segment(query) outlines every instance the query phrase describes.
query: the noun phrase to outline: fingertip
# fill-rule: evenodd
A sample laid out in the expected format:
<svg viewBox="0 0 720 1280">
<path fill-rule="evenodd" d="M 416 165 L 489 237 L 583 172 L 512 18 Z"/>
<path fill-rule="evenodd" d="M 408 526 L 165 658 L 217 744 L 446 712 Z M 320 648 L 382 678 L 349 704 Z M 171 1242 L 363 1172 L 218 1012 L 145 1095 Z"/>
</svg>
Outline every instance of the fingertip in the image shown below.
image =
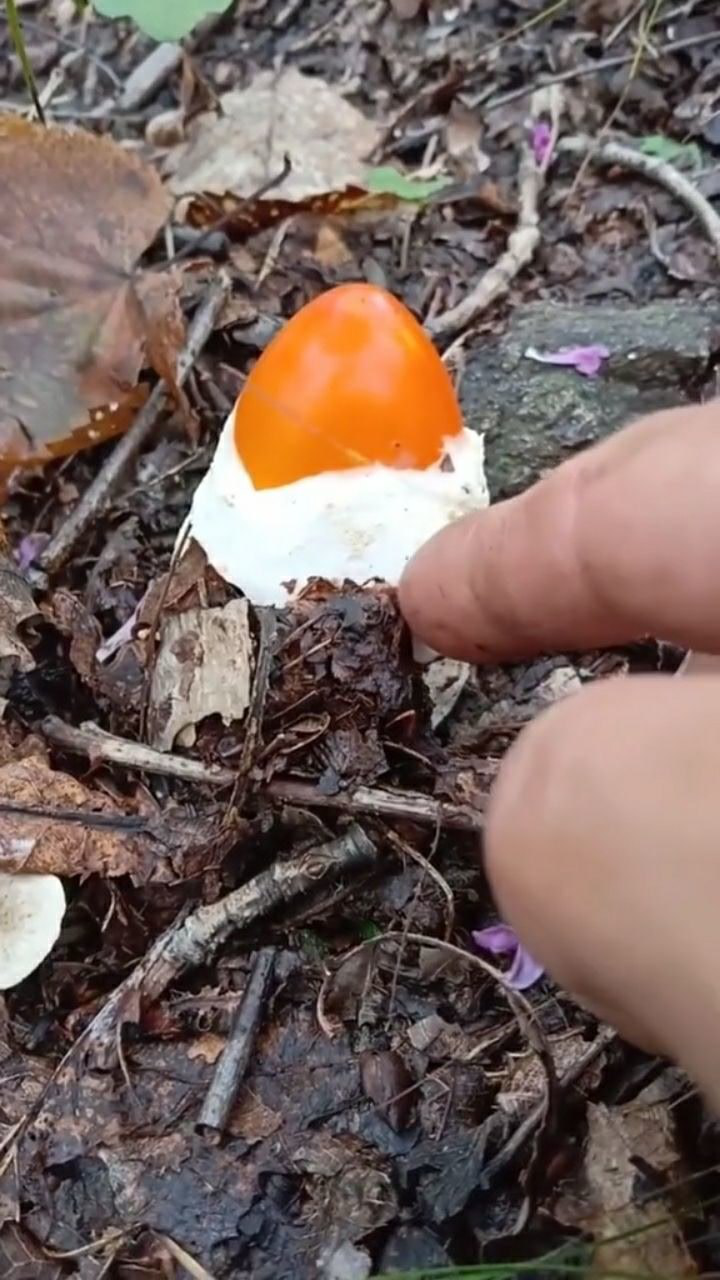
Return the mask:
<svg viewBox="0 0 720 1280">
<path fill-rule="evenodd" d="M 427 647 L 447 657 L 478 663 L 490 660 L 491 656 L 484 642 L 481 610 L 475 597 L 474 581 L 479 525 L 490 513 L 484 511 L 460 519 L 441 530 L 424 544 L 406 566 L 399 585 L 399 605 L 413 635 Z"/>
</svg>

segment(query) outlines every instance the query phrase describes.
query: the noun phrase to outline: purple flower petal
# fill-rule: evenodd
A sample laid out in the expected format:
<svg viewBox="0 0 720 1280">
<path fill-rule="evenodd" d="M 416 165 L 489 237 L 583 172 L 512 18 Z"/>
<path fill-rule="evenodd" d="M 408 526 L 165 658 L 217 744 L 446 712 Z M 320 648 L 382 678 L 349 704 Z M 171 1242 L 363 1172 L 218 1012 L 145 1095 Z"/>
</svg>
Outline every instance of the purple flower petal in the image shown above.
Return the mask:
<svg viewBox="0 0 720 1280">
<path fill-rule="evenodd" d="M 512 964 L 505 976 L 509 986 L 516 990 L 522 991 L 534 985 L 544 974 L 544 969 L 527 951 L 522 945 L 518 944 Z"/>
<path fill-rule="evenodd" d="M 44 549 L 50 539 L 50 534 L 42 532 L 36 532 L 25 536 L 14 551 L 14 557 L 22 573 L 27 571 Z"/>
<path fill-rule="evenodd" d="M 530 137 L 535 163 L 541 169 L 546 167 L 551 159 L 552 143 L 552 131 L 550 125 L 545 121 L 541 121 L 533 126 Z"/>
<path fill-rule="evenodd" d="M 476 946 L 489 952 L 494 955 L 514 955 L 518 948 L 519 942 L 517 935 L 511 927 L 503 924 L 489 926 L 481 930 L 473 931 L 471 936 Z"/>
<path fill-rule="evenodd" d="M 504 975 L 509 986 L 516 990 L 524 990 L 531 986 L 543 976 L 544 970 L 530 955 L 520 942 L 516 933 L 510 926 L 499 924 L 472 932 L 472 940 L 478 948 L 489 952 L 494 955 L 506 955 L 511 957 L 511 965 Z"/>
<path fill-rule="evenodd" d="M 610 351 L 606 346 L 599 344 L 591 344 L 586 346 L 575 346 L 562 348 L 554 352 L 541 352 L 532 347 L 526 348 L 525 356 L 538 362 L 555 365 L 572 367 L 584 376 L 593 377 L 601 370 L 602 362 L 610 357 Z"/>
</svg>

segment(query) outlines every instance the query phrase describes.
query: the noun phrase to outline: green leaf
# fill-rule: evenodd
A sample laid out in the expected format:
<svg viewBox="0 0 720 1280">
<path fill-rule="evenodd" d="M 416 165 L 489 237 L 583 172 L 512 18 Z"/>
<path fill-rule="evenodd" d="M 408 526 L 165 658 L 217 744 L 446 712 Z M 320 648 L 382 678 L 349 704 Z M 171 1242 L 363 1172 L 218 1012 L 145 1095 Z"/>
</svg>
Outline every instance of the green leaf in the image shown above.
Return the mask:
<svg viewBox="0 0 720 1280">
<path fill-rule="evenodd" d="M 448 179 L 442 177 L 426 180 L 419 180 L 408 177 L 390 166 L 382 166 L 371 169 L 368 173 L 366 181 L 367 189 L 377 194 L 389 194 L 406 201 L 422 202 L 437 194 L 449 185 Z"/>
<path fill-rule="evenodd" d="M 362 920 L 358 923 L 357 932 L 362 941 L 370 941 L 380 935 L 382 931 L 376 923 L 371 920 Z"/>
<path fill-rule="evenodd" d="M 645 136 L 639 140 L 639 150 L 645 154 L 650 155 L 677 166 L 697 168 L 702 165 L 702 153 L 697 143 L 684 144 L 660 134 Z"/>
<path fill-rule="evenodd" d="M 99 14 L 112 18 L 131 17 L 144 33 L 159 41 L 180 39 L 209 14 L 221 13 L 228 9 L 233 0 L 94 0 L 94 7 Z"/>
</svg>

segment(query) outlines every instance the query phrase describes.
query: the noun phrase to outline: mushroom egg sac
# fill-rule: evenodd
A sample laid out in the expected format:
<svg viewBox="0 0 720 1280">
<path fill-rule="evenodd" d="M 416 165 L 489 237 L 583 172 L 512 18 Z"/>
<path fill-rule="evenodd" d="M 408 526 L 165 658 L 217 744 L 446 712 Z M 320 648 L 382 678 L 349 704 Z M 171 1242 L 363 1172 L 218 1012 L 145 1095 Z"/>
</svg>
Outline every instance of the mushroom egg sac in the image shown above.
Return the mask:
<svg viewBox="0 0 720 1280">
<path fill-rule="evenodd" d="M 450 376 L 428 336 L 408 310 L 386 290 L 366 284 L 348 284 L 331 289 L 303 307 L 272 340 L 255 365 L 223 429 L 210 468 L 195 492 L 188 527 L 215 570 L 259 605 L 281 605 L 312 577 L 362 584 L 375 578 L 396 585 L 407 561 L 427 538 L 448 522 L 488 503 L 482 438 L 465 428 Z"/>
</svg>

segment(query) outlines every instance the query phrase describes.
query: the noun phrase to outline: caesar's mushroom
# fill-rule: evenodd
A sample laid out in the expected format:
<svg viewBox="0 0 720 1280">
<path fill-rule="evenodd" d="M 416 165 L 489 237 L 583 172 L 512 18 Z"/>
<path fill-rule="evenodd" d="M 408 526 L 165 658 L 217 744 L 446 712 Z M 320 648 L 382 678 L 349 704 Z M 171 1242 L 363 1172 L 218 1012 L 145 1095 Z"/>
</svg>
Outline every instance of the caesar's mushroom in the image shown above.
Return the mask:
<svg viewBox="0 0 720 1280">
<path fill-rule="evenodd" d="M 37 968 L 51 950 L 58 938 L 66 906 L 65 894 L 61 880 L 53 875 L 14 874 L 0 873 L 0 990 L 5 990 L 18 984 Z"/>
</svg>

